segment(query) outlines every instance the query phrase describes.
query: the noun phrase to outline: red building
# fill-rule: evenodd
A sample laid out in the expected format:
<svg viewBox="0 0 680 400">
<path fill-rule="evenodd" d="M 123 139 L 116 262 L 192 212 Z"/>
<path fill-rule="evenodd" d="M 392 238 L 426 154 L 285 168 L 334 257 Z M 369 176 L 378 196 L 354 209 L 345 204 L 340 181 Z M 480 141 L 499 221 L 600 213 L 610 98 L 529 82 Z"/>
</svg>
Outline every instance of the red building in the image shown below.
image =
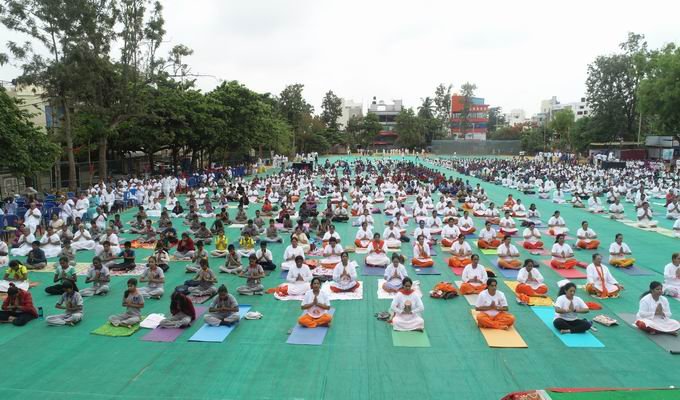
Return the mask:
<svg viewBox="0 0 680 400">
<path fill-rule="evenodd" d="M 464 138 L 462 130 L 463 120 L 462 116 L 465 106 L 465 96 L 453 95 L 451 101 L 452 112 L 451 125 L 451 135 L 463 139 L 482 140 L 486 140 L 489 118 L 489 105 L 484 104 L 484 98 L 470 98 L 468 114 Z"/>
</svg>

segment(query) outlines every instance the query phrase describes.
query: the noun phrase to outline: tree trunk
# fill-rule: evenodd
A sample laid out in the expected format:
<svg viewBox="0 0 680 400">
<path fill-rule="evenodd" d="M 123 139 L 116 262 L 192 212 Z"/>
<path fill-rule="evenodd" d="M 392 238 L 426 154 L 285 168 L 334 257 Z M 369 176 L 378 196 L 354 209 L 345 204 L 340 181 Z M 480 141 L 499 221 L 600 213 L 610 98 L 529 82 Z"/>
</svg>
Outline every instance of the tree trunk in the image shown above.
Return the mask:
<svg viewBox="0 0 680 400">
<path fill-rule="evenodd" d="M 75 161 L 73 146 L 73 141 L 71 129 L 71 117 L 69 108 L 66 100 L 62 97 L 62 106 L 64 110 L 64 120 L 63 129 L 66 145 L 66 151 L 69 167 L 69 189 L 74 192 L 77 188 L 77 179 Z"/>
<path fill-rule="evenodd" d="M 108 177 L 107 164 L 107 147 L 108 141 L 106 136 L 102 135 L 103 136 L 99 139 L 98 148 L 98 166 L 99 178 L 104 180 Z"/>
<path fill-rule="evenodd" d="M 175 176 L 177 173 L 177 167 L 179 155 L 179 148 L 175 147 L 172 150 L 172 171 Z"/>
<path fill-rule="evenodd" d="M 148 152 L 149 169 L 149 173 L 152 174 L 153 174 L 154 168 L 154 154 L 153 150 L 150 150 L 149 154 Z"/>
</svg>

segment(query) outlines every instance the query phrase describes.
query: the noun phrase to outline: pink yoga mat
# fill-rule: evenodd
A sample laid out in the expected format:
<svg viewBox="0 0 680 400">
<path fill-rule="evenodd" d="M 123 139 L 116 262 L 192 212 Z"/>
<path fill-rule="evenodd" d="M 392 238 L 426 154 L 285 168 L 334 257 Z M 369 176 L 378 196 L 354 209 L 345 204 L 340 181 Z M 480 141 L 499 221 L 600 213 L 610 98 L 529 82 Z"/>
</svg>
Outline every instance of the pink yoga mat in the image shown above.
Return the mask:
<svg viewBox="0 0 680 400">
<path fill-rule="evenodd" d="M 173 342 L 188 328 L 155 328 L 141 338 L 142 341 L 161 342 Z M 207 307 L 203 306 L 195 306 L 196 320 L 197 320 L 207 311 Z"/>
<path fill-rule="evenodd" d="M 565 278 L 572 279 L 586 279 L 587 275 L 579 270 L 573 269 L 557 269 L 553 268 L 550 264 L 550 260 L 542 260 L 541 263 L 542 263 L 550 268 L 561 276 Z"/>
<path fill-rule="evenodd" d="M 449 267 L 454 274 L 458 276 L 461 276 L 464 269 L 465 268 L 459 268 Z"/>
</svg>

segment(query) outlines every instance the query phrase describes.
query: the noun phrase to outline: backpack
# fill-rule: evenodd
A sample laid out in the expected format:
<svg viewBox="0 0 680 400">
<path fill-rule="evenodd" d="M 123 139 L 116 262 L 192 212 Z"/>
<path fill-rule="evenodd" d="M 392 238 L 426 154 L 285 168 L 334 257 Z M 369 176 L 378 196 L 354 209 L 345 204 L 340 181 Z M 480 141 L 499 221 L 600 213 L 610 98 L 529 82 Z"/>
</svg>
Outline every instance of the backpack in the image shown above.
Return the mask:
<svg viewBox="0 0 680 400">
<path fill-rule="evenodd" d="M 458 292 L 451 282 L 438 282 L 430 292 L 430 296 L 433 298 L 448 299 L 458 296 Z"/>
</svg>

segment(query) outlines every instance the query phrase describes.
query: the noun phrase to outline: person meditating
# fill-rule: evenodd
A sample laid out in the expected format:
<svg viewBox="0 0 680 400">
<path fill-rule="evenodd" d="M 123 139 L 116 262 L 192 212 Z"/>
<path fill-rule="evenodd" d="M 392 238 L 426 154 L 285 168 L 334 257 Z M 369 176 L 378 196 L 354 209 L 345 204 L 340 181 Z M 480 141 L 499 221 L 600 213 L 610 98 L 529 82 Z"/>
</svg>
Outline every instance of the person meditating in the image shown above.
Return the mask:
<svg viewBox="0 0 680 400">
<path fill-rule="evenodd" d="M 330 284 L 330 290 L 336 293 L 349 292 L 353 292 L 361 286 L 357 280 L 356 263 L 357 262 L 349 260 L 349 256 L 347 252 L 341 252 L 341 261 L 334 267 L 333 272 L 332 280 Z"/>
<path fill-rule="evenodd" d="M 499 211 L 495 207 L 494 202 L 490 203 L 489 208 L 486 210 L 484 215 L 486 222 L 490 222 L 492 224 L 498 225 L 500 222 L 500 215 Z"/>
<path fill-rule="evenodd" d="M 360 228 L 357 232 L 355 236 L 355 242 L 354 240 L 355 245 L 359 248 L 367 248 L 371 240 L 373 235 L 372 231 L 368 227 L 367 222 L 363 222 Z"/>
<path fill-rule="evenodd" d="M 451 247 L 450 252 L 452 255 L 447 262 L 449 267 L 456 268 L 463 268 L 471 262 L 471 258 L 472 252 L 470 245 L 465 241 L 465 237 L 462 233 L 458 238 L 458 241 L 454 243 Z"/>
<path fill-rule="evenodd" d="M 565 243 L 565 234 L 560 234 L 556 237 L 556 241 L 553 245 L 551 251 L 552 258 L 550 264 L 554 269 L 571 269 L 582 263 L 573 258 L 574 254 L 572 249 L 569 244 Z"/>
<path fill-rule="evenodd" d="M 341 260 L 340 254 L 344 252 L 342 246 L 338 243 L 336 237 L 331 237 L 328 243 L 324 248 L 322 253 L 324 257 L 320 261 L 321 267 L 330 269 L 335 267 Z"/>
<path fill-rule="evenodd" d="M 519 269 L 521 266 L 521 262 L 519 259 L 519 252 L 517 248 L 511 243 L 511 236 L 507 235 L 503 237 L 503 241 L 499 247 L 498 245 L 497 252 L 499 257 L 498 260 L 498 267 L 505 269 Z"/>
<path fill-rule="evenodd" d="M 196 319 L 196 313 L 192 302 L 187 296 L 179 291 L 174 291 L 171 297 L 170 308 L 170 316 L 160 321 L 159 326 L 161 328 L 184 328 L 190 326 L 192 322 Z"/>
<path fill-rule="evenodd" d="M 511 215 L 511 211 L 506 211 L 501 219 L 499 223 L 500 228 L 499 229 L 499 233 L 505 235 L 512 235 L 517 234 L 518 230 L 515 222 Z"/>
<path fill-rule="evenodd" d="M 318 277 L 314 277 L 311 282 L 311 288 L 306 292 L 302 301 L 301 308 L 305 313 L 298 319 L 298 323 L 304 327 L 309 328 L 315 328 L 321 326 L 330 326 L 332 320 L 332 316 L 330 313 L 330 301 L 325 293 L 320 290 L 321 286 L 321 282 Z"/>
<path fill-rule="evenodd" d="M 680 253 L 673 253 L 671 262 L 667 264 L 664 268 L 664 294 L 673 297 L 680 298 Z"/>
<path fill-rule="evenodd" d="M 413 248 L 413 252 L 412 265 L 417 268 L 422 268 L 431 267 L 434 265 L 434 261 L 431 257 L 430 248 L 425 239 L 423 235 L 419 235 L 415 244 Z"/>
<path fill-rule="evenodd" d="M 295 266 L 289 269 L 286 278 L 286 282 L 273 289 L 269 289 L 267 293 L 276 293 L 279 297 L 288 296 L 297 296 L 305 294 L 309 288 L 309 283 L 312 279 L 312 274 L 308 266 L 304 262 L 304 258 L 301 256 L 296 256 L 295 261 Z"/>
<path fill-rule="evenodd" d="M 639 304 L 639 310 L 637 314 L 635 323 L 638 328 L 651 334 L 663 333 L 675 335 L 679 335 L 680 326 L 680 322 L 671 318 L 672 314 L 670 308 L 668 300 L 663 296 L 663 285 L 657 281 L 652 281 L 649 286 L 649 291 L 642 294 Z"/>
<path fill-rule="evenodd" d="M 402 257 L 398 254 L 393 254 L 392 258 L 392 262 L 386 267 L 384 274 L 384 279 L 385 281 L 382 287 L 386 292 L 390 293 L 394 293 L 401 289 L 403 284 L 403 279 L 407 277 L 408 275 L 405 267 L 402 263 Z"/>
<path fill-rule="evenodd" d="M 46 317 L 46 324 L 53 326 L 62 326 L 66 325 L 73 326 L 82 320 L 83 314 L 83 299 L 79 292 L 76 289 L 72 281 L 68 280 L 62 283 L 61 286 L 63 291 L 60 300 L 56 303 L 55 308 L 64 310 L 64 313 L 60 314 L 52 315 Z"/>
<path fill-rule="evenodd" d="M 456 222 L 455 218 L 451 217 L 447 219 L 446 224 L 443 228 L 441 233 L 442 237 L 441 245 L 444 247 L 449 247 L 449 249 L 458 238 L 460 236 L 461 232 L 459 228 L 455 223 Z"/>
<path fill-rule="evenodd" d="M 632 252 L 628 245 L 623 241 L 623 236 L 621 233 L 617 233 L 615 237 L 615 242 L 610 245 L 609 250 L 609 261 L 610 265 L 621 268 L 627 268 L 632 266 L 635 262 L 635 258 L 631 258 Z"/>
<path fill-rule="evenodd" d="M 499 329 L 507 330 L 511 328 L 515 321 L 515 317 L 508 312 L 508 304 L 505 296 L 501 291 L 497 290 L 497 281 L 493 278 L 489 278 L 486 283 L 488 288 L 479 293 L 476 305 L 475 310 L 479 312 L 477 315 L 477 323 L 480 328 Z"/>
<path fill-rule="evenodd" d="M 405 277 L 402 282 L 402 288 L 398 291 L 391 304 L 390 309 L 393 314 L 391 319 L 393 330 L 398 331 L 417 331 L 422 332 L 424 329 L 424 321 L 421 315 L 424 310 L 424 306 L 420 297 L 412 288 L 413 282 L 409 277 Z"/>
<path fill-rule="evenodd" d="M 515 292 L 520 299 L 526 303 L 528 299 L 522 297 L 522 296 L 529 297 L 546 297 L 549 288 L 544 283 L 544 278 L 540 272 L 535 267 L 535 262 L 531 259 L 526 259 L 522 268 L 519 270 L 517 278 L 518 284 L 515 289 Z"/>
<path fill-rule="evenodd" d="M 477 243 L 478 248 L 483 249 L 495 249 L 502 243 L 498 238 L 497 239 L 498 235 L 495 229 L 491 227 L 491 224 L 488 220 L 485 224 L 485 228 L 480 231 L 479 236 Z"/>
<path fill-rule="evenodd" d="M 365 258 L 365 262 L 367 266 L 378 267 L 384 268 L 389 264 L 390 260 L 386 254 L 385 242 L 380 239 L 380 233 L 375 233 L 371 242 L 368 247 L 369 252 Z"/>
<path fill-rule="evenodd" d="M 584 314 L 589 312 L 589 308 L 583 300 L 577 296 L 575 296 L 576 286 L 574 283 L 570 282 L 562 286 L 559 292 L 559 296 L 554 302 L 555 316 L 553 323 L 554 327 L 562 334 L 577 333 L 583 333 L 592 328 L 592 323 L 586 319 L 582 319 L 578 318 L 578 314 Z"/>
<path fill-rule="evenodd" d="M 281 269 L 285 271 L 295 267 L 296 263 L 296 259 L 298 256 L 302 257 L 303 262 L 305 259 L 304 250 L 298 246 L 297 238 L 293 237 L 290 239 L 291 243 L 286 249 L 283 256 L 284 260 L 281 265 Z"/>
<path fill-rule="evenodd" d="M 238 303 L 235 297 L 229 293 L 227 288 L 223 283 L 217 290 L 217 295 L 212 302 L 204 319 L 205 323 L 211 326 L 221 326 L 219 325 L 230 326 L 236 324 L 240 321 L 239 308 Z"/>
<path fill-rule="evenodd" d="M 463 215 L 458 221 L 458 226 L 462 235 L 473 235 L 476 230 L 474 223 L 472 219 L 469 215 L 469 211 L 464 211 Z"/>
<path fill-rule="evenodd" d="M 544 248 L 544 244 L 541 240 L 541 234 L 539 230 L 535 226 L 535 222 L 529 222 L 527 228 L 525 228 L 522 235 L 524 239 L 523 247 L 528 250 L 540 250 Z"/>
<path fill-rule="evenodd" d="M 592 255 L 592 263 L 588 265 L 586 269 L 587 279 L 587 283 L 585 287 L 587 293 L 597 296 L 601 298 L 618 297 L 620 293 L 620 291 L 624 289 L 623 285 L 620 285 L 610 272 L 608 268 L 602 264 L 602 256 L 598 253 Z"/>
<path fill-rule="evenodd" d="M 548 221 L 548 234 L 552 236 L 556 236 L 560 234 L 565 234 L 570 231 L 566 226 L 566 222 L 560 215 L 560 211 L 555 211 Z"/>
<path fill-rule="evenodd" d="M 14 283 L 10 283 L 7 291 L 7 295 L 2 304 L 0 312 L 0 323 L 7 322 L 11 323 L 15 326 L 23 326 L 32 320 L 38 317 L 37 311 L 33 303 L 31 294 L 29 292 L 15 286 Z"/>
<path fill-rule="evenodd" d="M 111 325 L 118 327 L 119 326 L 132 327 L 132 326 L 141 322 L 141 310 L 144 306 L 144 298 L 141 293 L 138 292 L 137 287 L 137 279 L 131 277 L 127 282 L 127 290 L 124 292 L 122 306 L 126 308 L 125 313 L 112 315 L 108 319 Z"/>
<path fill-rule="evenodd" d="M 600 243 L 597 239 L 597 235 L 594 230 L 590 228 L 587 221 L 582 221 L 581 226 L 577 231 L 577 236 L 578 240 L 576 246 L 582 249 L 594 250 L 598 248 Z"/>
<path fill-rule="evenodd" d="M 462 273 L 462 283 L 460 287 L 460 295 L 478 294 L 487 288 L 486 283 L 488 279 L 488 275 L 485 268 L 479 264 L 479 255 L 475 254 L 471 256 L 471 263 L 465 266 Z"/>
</svg>

